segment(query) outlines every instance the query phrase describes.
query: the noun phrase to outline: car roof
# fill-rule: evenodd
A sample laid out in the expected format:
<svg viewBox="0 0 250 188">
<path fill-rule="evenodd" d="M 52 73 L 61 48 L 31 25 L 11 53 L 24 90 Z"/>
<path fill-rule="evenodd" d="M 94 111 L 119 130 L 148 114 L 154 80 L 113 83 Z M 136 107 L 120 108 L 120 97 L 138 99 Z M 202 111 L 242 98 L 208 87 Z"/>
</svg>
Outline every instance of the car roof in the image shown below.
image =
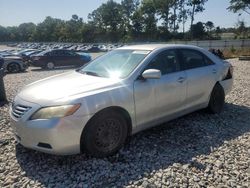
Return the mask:
<svg viewBox="0 0 250 188">
<path fill-rule="evenodd" d="M 149 50 L 151 51 L 162 48 L 183 48 L 196 49 L 200 49 L 199 47 L 191 45 L 177 44 L 141 44 L 139 45 L 130 45 L 119 48 L 117 49 L 122 49 L 139 50 Z"/>
</svg>

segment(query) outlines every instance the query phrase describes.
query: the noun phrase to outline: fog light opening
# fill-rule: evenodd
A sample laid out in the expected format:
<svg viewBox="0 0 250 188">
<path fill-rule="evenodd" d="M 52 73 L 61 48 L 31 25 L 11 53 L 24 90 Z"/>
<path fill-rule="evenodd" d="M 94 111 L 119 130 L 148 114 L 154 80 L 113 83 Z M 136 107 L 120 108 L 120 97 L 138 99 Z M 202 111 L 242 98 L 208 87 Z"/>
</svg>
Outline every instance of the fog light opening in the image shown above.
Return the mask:
<svg viewBox="0 0 250 188">
<path fill-rule="evenodd" d="M 40 147 L 48 149 L 52 149 L 52 146 L 50 144 L 44 143 L 39 142 L 37 146 Z"/>
</svg>

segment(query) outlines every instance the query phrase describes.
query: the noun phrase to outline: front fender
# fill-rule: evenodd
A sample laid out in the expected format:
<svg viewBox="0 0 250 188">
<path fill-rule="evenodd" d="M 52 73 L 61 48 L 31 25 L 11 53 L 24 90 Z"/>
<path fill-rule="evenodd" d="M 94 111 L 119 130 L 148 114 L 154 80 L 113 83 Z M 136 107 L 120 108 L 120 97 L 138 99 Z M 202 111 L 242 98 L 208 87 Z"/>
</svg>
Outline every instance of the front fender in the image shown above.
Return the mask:
<svg viewBox="0 0 250 188">
<path fill-rule="evenodd" d="M 122 108 L 128 112 L 130 116 L 132 122 L 132 126 L 136 124 L 135 111 L 134 100 L 133 91 L 133 87 L 131 86 L 126 86 L 115 88 L 114 88 L 110 90 L 83 97 L 80 101 L 82 105 L 80 110 L 83 114 L 84 116 L 89 115 L 93 116 L 97 113 L 106 108 L 111 107 L 118 107 Z"/>
</svg>

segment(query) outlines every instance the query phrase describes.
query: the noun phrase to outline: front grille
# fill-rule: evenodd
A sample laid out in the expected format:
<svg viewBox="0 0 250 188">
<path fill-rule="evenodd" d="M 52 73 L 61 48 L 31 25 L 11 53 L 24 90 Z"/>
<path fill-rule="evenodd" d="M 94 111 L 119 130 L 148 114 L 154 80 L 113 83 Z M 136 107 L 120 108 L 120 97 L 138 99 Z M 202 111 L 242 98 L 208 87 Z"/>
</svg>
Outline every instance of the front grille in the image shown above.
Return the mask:
<svg viewBox="0 0 250 188">
<path fill-rule="evenodd" d="M 19 119 L 20 118 L 32 107 L 30 107 L 22 105 L 14 105 L 13 103 L 12 108 L 12 114 L 14 117 Z"/>
</svg>

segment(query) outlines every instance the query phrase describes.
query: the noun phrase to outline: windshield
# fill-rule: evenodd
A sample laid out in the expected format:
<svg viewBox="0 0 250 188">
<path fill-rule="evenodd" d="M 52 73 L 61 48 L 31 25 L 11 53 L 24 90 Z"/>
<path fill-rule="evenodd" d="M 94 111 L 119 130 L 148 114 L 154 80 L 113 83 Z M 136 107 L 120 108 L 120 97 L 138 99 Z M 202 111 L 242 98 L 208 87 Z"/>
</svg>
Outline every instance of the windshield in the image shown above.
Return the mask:
<svg viewBox="0 0 250 188">
<path fill-rule="evenodd" d="M 80 69 L 78 69 L 79 72 L 96 76 L 112 78 L 124 78 L 128 76 L 139 64 L 149 53 L 151 51 L 139 50 L 114 50 L 94 60 L 90 63 Z"/>
<path fill-rule="evenodd" d="M 44 50 L 46 51 L 42 51 L 35 55 L 39 56 L 42 56 L 51 51 L 52 50 Z"/>
<path fill-rule="evenodd" d="M 84 52 L 77 52 L 75 53 L 82 56 L 86 55 L 84 56 L 89 56 L 89 54 Z"/>
</svg>

